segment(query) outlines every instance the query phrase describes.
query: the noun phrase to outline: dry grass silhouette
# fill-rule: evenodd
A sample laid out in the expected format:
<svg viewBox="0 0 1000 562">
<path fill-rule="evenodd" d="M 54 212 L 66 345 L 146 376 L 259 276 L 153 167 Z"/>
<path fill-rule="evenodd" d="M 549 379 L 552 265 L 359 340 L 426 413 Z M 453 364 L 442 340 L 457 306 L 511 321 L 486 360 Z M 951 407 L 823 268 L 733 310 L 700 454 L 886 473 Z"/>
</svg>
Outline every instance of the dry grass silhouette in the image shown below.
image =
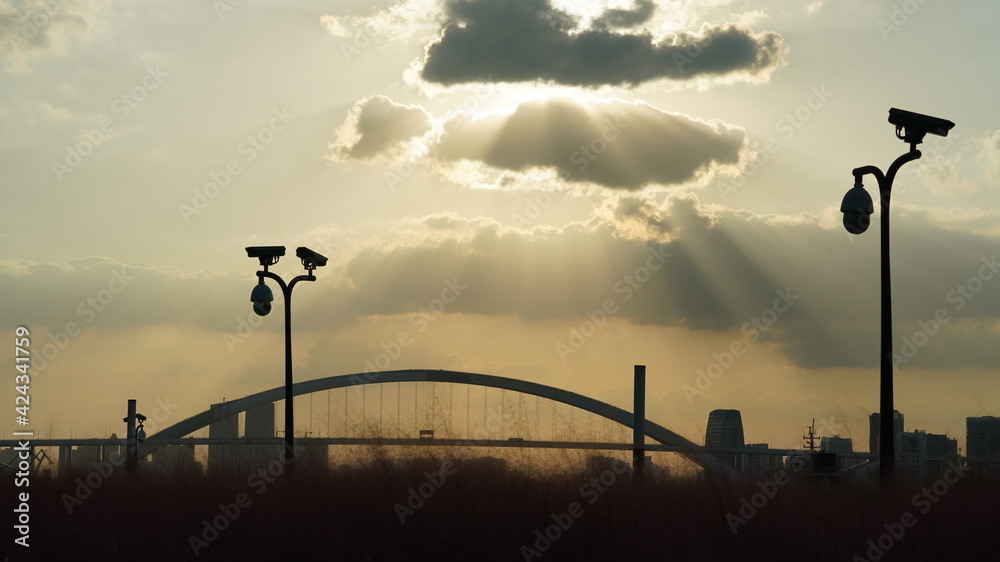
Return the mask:
<svg viewBox="0 0 1000 562">
<path fill-rule="evenodd" d="M 864 558 L 868 540 L 875 540 L 906 511 L 913 512 L 917 521 L 881 560 L 979 560 L 994 549 L 994 513 L 1000 499 L 1000 482 L 967 474 L 923 514 L 911 502 L 920 485 L 902 482 L 895 502 L 880 504 L 871 488 L 845 481 L 834 489 L 821 489 L 802 476 L 781 487 L 735 535 L 725 517 L 760 488 L 750 482 L 729 482 L 697 476 L 661 478 L 634 485 L 626 472 L 599 493 L 581 490 L 601 474 L 584 471 L 586 452 L 567 454 L 563 470 L 533 471 L 527 462 L 506 463 L 487 459 L 453 459 L 455 469 L 402 524 L 394 505 L 406 503 L 410 490 L 416 490 L 455 451 L 415 449 L 406 454 L 373 446 L 359 453 L 353 463 L 331 467 L 298 464 L 293 482 L 280 475 L 262 487 L 250 468 L 206 475 L 199 471 L 165 474 L 147 473 L 131 479 L 117 473 L 108 479 L 69 515 L 61 497 L 74 491 L 80 474 L 49 478 L 39 475 L 31 480 L 31 557 L 11 560 L 522 560 L 522 546 L 535 548 L 536 532 L 554 523 L 551 515 L 565 513 L 574 501 L 584 510 L 535 560 L 648 560 L 711 561 L 852 560 L 856 554 Z M 223 512 L 219 506 L 232 504 L 244 492 L 251 502 L 195 555 L 190 537 L 202 537 L 205 525 Z M 13 522 L 10 508 L 0 513 L 4 533 L 10 535 Z M 4 497 L 12 497 L 12 482 L 4 479 Z"/>
</svg>

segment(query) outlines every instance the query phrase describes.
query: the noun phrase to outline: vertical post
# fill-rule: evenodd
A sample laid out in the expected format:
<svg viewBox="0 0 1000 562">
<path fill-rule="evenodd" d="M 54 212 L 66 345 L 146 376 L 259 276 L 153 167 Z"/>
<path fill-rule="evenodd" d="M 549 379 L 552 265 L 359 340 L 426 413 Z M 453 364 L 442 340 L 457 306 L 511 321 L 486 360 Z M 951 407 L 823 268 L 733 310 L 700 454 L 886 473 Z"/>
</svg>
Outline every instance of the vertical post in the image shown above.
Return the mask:
<svg viewBox="0 0 1000 562">
<path fill-rule="evenodd" d="M 59 449 L 58 474 L 60 477 L 66 474 L 70 469 L 72 458 L 72 445 L 60 445 Z"/>
<path fill-rule="evenodd" d="M 916 147 L 916 143 L 911 142 L 910 151 L 896 158 L 884 175 L 876 166 L 866 166 L 854 169 L 853 174 L 858 183 L 865 174 L 873 174 L 878 182 L 880 199 L 881 221 L 881 298 L 880 391 L 879 464 L 879 476 L 881 492 L 887 496 L 891 491 L 894 484 L 895 468 L 895 437 L 893 410 L 892 320 L 891 309 L 890 240 L 890 220 L 889 215 L 891 190 L 895 176 L 903 164 L 921 158 L 921 153 Z"/>
<path fill-rule="evenodd" d="M 633 443 L 633 478 L 637 480 L 643 478 L 645 459 L 645 451 L 644 447 L 645 437 L 645 386 L 646 374 L 644 365 L 634 365 L 634 396 Z"/>
<path fill-rule="evenodd" d="M 891 357 L 892 349 L 891 279 L 890 272 L 890 231 L 889 202 L 892 178 L 887 178 L 884 190 L 880 184 L 881 198 L 881 339 L 880 386 L 880 479 L 882 491 L 887 494 L 892 485 L 895 466 L 895 451 L 893 401 L 893 369 Z"/>
<path fill-rule="evenodd" d="M 284 299 L 285 341 L 285 442 L 284 456 L 286 473 L 291 477 L 294 470 L 294 419 L 293 396 L 292 351 L 291 328 L 291 286 L 282 286 Z"/>
<path fill-rule="evenodd" d="M 891 191 L 896 174 L 903 164 L 921 158 L 921 153 L 916 148 L 916 144 L 911 144 L 909 152 L 900 156 L 892 163 L 883 177 L 876 176 L 879 186 L 881 206 L 881 315 L 880 410 L 881 414 L 879 451 L 880 469 L 880 486 L 884 494 L 889 494 L 894 486 L 896 462 L 893 397 L 894 393 L 892 351 L 892 319 L 890 263 L 890 220 L 889 215 Z"/>
<path fill-rule="evenodd" d="M 127 416 L 126 420 L 127 424 L 126 453 L 126 465 L 127 473 L 130 477 L 134 475 L 137 462 L 136 420 L 136 399 L 129 399 L 127 407 Z"/>
</svg>

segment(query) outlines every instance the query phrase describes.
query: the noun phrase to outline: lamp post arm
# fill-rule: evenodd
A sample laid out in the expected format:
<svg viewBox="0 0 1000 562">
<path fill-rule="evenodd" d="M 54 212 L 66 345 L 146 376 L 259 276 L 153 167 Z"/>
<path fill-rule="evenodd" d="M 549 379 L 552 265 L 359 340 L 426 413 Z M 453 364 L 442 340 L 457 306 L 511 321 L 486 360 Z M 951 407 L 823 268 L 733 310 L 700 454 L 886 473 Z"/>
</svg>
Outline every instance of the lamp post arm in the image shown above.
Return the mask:
<svg viewBox="0 0 1000 562">
<path fill-rule="evenodd" d="M 923 154 L 916 148 L 915 144 L 911 146 L 910 151 L 898 157 L 890 166 L 886 173 L 887 179 L 891 182 L 898 170 L 903 164 L 920 158 Z"/>
<path fill-rule="evenodd" d="M 293 288 L 298 282 L 303 281 L 315 281 L 316 277 L 311 273 L 307 275 L 301 275 L 297 276 L 290 281 L 288 285 L 288 293 L 290 297 L 290 295 Z"/>
<path fill-rule="evenodd" d="M 864 175 L 869 174 L 876 176 L 879 185 L 881 186 L 885 179 L 885 176 L 879 168 L 872 165 L 855 168 L 852 173 L 857 181 L 861 181 L 861 179 Z"/>
<path fill-rule="evenodd" d="M 258 278 L 266 277 L 270 279 L 275 280 L 278 284 L 282 291 L 284 296 L 289 289 L 288 286 L 281 277 L 274 273 L 269 271 L 258 271 L 257 274 Z"/>
<path fill-rule="evenodd" d="M 894 160 L 885 174 L 877 167 L 872 165 L 855 168 L 852 172 L 857 182 L 861 182 L 863 176 L 869 174 L 875 176 L 879 188 L 880 204 L 883 213 L 888 213 L 892 185 L 895 177 L 899 169 L 906 163 L 920 158 L 922 155 L 920 151 L 916 149 L 915 145 L 911 145 L 911 150 Z"/>
</svg>

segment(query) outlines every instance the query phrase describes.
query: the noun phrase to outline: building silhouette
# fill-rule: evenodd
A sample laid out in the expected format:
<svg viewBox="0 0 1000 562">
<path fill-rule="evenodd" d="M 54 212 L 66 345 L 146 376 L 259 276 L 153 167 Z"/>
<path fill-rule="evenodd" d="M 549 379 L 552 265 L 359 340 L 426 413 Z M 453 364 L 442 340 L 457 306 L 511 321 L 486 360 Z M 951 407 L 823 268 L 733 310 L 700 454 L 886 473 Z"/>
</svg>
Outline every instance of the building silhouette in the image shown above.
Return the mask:
<svg viewBox="0 0 1000 562">
<path fill-rule="evenodd" d="M 238 445 L 230 444 L 210 444 L 208 448 L 207 467 L 209 472 L 232 469 L 239 454 Z M 209 425 L 209 439 L 234 439 L 238 437 L 239 423 L 238 415 L 234 414 L 217 420 Z M 224 403 L 210 404 L 210 408 L 215 409 L 222 407 Z"/>
<path fill-rule="evenodd" d="M 174 444 L 164 446 L 155 451 L 151 455 L 153 469 L 165 473 L 176 473 L 186 471 L 200 471 L 200 467 L 195 459 L 195 446 L 192 444 Z"/>
<path fill-rule="evenodd" d="M 881 420 L 880 412 L 876 412 L 869 415 L 870 428 L 869 453 L 879 453 L 880 426 Z M 904 415 L 893 409 L 893 432 L 897 440 L 904 431 Z"/>
<path fill-rule="evenodd" d="M 846 458 L 842 455 L 853 453 L 853 442 L 852 438 L 844 438 L 837 435 L 825 436 L 821 438 L 820 448 L 821 452 L 837 454 L 837 464 L 840 470 L 844 470 L 858 463 L 857 459 Z"/>
<path fill-rule="evenodd" d="M 896 442 L 897 456 L 897 467 L 919 480 L 926 481 L 942 477 L 949 461 L 956 462 L 958 458 L 957 439 L 950 438 L 945 435 L 928 433 L 922 430 L 916 430 L 912 432 L 905 432 L 897 436 Z"/>
<path fill-rule="evenodd" d="M 743 425 L 740 411 L 733 409 L 718 409 L 710 412 L 707 424 L 705 442 L 706 447 L 731 448 L 741 448 L 745 446 Z M 714 455 L 723 463 L 737 470 L 742 470 L 742 455 L 731 453 L 715 453 Z"/>
<path fill-rule="evenodd" d="M 979 417 L 966 417 L 967 427 L 966 457 L 977 460 L 1000 459 L 1000 417 L 990 416 L 983 416 Z"/>
<path fill-rule="evenodd" d="M 256 439 L 261 438 L 276 438 L 275 419 L 275 404 L 271 402 L 247 410 L 244 415 L 244 437 Z M 255 444 L 246 446 L 244 454 L 245 459 L 250 467 L 265 467 L 273 460 L 283 458 L 284 445 L 279 444 Z"/>
<path fill-rule="evenodd" d="M 744 473 L 756 478 L 770 479 L 776 471 L 784 468 L 783 458 L 779 455 L 761 454 L 747 454 L 743 456 L 742 469 Z M 755 444 L 745 444 L 746 449 L 761 449 L 766 450 L 770 448 L 768 443 L 757 443 Z"/>
</svg>

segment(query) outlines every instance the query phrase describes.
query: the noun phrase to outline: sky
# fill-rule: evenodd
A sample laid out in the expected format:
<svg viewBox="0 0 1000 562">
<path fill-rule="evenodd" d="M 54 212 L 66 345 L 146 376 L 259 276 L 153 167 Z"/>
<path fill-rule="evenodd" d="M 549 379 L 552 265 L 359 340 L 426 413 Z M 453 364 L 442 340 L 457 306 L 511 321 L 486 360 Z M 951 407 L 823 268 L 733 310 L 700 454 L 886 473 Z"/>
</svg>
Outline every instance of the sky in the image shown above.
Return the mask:
<svg viewBox="0 0 1000 562">
<path fill-rule="evenodd" d="M 878 410 L 880 214 L 860 237 L 845 232 L 839 206 L 856 166 L 886 167 L 907 149 L 886 117 L 893 106 L 956 122 L 948 137 L 930 135 L 896 178 L 891 217 L 896 404 L 908 428 L 952 435 L 964 448 L 966 416 L 1000 415 L 1000 265 L 999 261 L 1000 114 L 995 107 L 998 4 L 988 2 L 817 0 L 812 2 L 640 0 L 428 0 L 253 3 L 232 1 L 163 2 L 0 0 L 0 173 L 4 198 L 0 220 L 0 323 L 11 340 L 18 325 L 29 328 L 32 356 L 30 421 L 42 437 L 101 437 L 120 428 L 128 397 L 148 411 L 166 403 L 165 426 L 209 406 L 283 384 L 282 308 L 260 320 L 248 302 L 258 268 L 245 246 L 285 245 L 290 253 L 271 269 L 287 279 L 303 271 L 291 251 L 305 245 L 330 258 L 314 282 L 296 286 L 293 310 L 295 379 L 301 380 L 380 369 L 450 369 L 511 377 L 569 389 L 631 410 L 633 364 L 647 365 L 648 418 L 700 443 L 711 409 L 741 409 L 747 441 L 795 448 L 813 418 L 822 435 L 851 436 L 857 450 L 867 450 L 869 413 Z M 0 424 L 5 436 L 18 429 L 11 413 Z M 16 394 L 11 376 L 3 396 Z"/>
</svg>

